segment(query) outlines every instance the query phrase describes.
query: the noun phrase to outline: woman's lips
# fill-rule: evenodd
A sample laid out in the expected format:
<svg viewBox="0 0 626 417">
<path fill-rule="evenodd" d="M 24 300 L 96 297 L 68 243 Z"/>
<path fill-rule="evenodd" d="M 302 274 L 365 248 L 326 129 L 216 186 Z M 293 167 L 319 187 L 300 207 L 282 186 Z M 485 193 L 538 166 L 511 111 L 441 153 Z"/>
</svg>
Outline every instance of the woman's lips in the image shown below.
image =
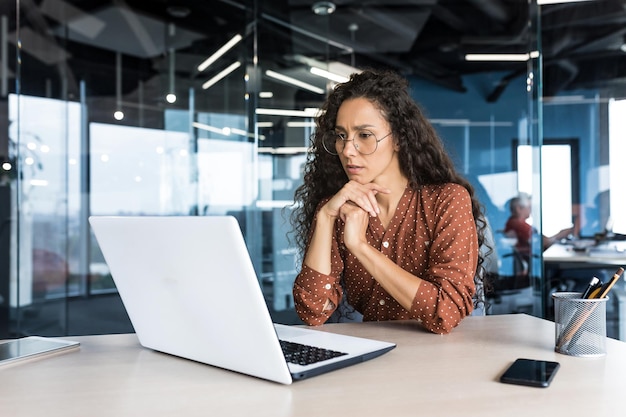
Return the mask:
<svg viewBox="0 0 626 417">
<path fill-rule="evenodd" d="M 363 168 L 359 166 L 355 165 L 348 164 L 347 166 L 346 164 L 346 170 L 348 174 L 356 174 L 360 172 Z"/>
</svg>

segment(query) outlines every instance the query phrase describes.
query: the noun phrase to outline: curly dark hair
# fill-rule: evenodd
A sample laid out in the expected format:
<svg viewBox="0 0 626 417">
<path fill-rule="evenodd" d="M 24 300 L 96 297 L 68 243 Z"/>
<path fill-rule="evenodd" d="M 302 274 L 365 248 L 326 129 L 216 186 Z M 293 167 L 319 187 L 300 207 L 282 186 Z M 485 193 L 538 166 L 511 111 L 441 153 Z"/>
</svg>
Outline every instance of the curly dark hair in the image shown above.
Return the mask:
<svg viewBox="0 0 626 417">
<path fill-rule="evenodd" d="M 304 183 L 295 190 L 294 207 L 291 218 L 296 243 L 303 254 L 317 207 L 322 200 L 335 194 L 349 181 L 338 157 L 325 151 L 322 144 L 323 135 L 334 129 L 339 108 L 344 101 L 357 98 L 365 98 L 378 107 L 390 126 L 393 136 L 399 147 L 398 151 L 400 168 L 409 181 L 409 186 L 416 190 L 423 185 L 434 185 L 448 183 L 460 184 L 468 191 L 472 201 L 472 209 L 478 233 L 478 243 L 481 248 L 485 241 L 486 224 L 481 203 L 477 200 L 472 184 L 458 173 L 441 140 L 419 106 L 410 95 L 408 79 L 390 70 L 366 70 L 350 77 L 349 81 L 337 85 L 329 95 L 316 120 L 316 129 L 311 139 L 311 146 L 304 169 Z M 484 275 L 484 254 L 480 251 L 475 279 L 482 282 Z"/>
</svg>

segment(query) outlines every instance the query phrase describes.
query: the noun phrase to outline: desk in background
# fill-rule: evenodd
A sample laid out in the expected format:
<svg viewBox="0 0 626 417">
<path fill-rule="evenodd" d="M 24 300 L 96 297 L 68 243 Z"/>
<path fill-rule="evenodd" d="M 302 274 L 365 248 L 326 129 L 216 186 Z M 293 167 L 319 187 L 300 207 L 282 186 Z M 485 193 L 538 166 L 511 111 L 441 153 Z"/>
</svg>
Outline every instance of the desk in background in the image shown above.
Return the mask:
<svg viewBox="0 0 626 417">
<path fill-rule="evenodd" d="M 609 279 L 620 266 L 626 267 L 626 241 L 609 241 L 596 245 L 590 245 L 582 250 L 575 250 L 574 244 L 554 244 L 543 252 L 544 274 L 546 281 L 556 278 L 561 278 L 571 276 L 573 270 L 582 271 L 582 277 L 574 290 L 581 291 L 587 285 L 593 274 L 593 270 L 605 270 L 607 275 L 604 280 Z M 615 299 L 617 322 L 617 339 L 626 340 L 626 283 L 623 276 L 608 296 Z M 551 294 L 546 294 L 546 297 L 551 297 Z M 546 300 L 548 306 L 551 300 Z"/>
<path fill-rule="evenodd" d="M 592 416 L 597 417 L 622 415 L 624 406 L 623 383 L 626 372 L 626 343 L 611 339 L 607 340 L 607 356 L 593 359 L 566 356 L 554 352 L 554 323 L 524 314 L 468 317 L 449 335 L 437 335 L 426 332 L 413 321 L 322 325 L 321 330 L 386 340 L 397 343 L 397 348 L 373 360 L 286 386 L 173 357 L 142 348 L 134 335 L 85 336 L 66 339 L 81 341 L 82 347 L 77 351 L 0 369 L 0 408 L 3 416 L 91 417 L 106 416 L 312 416 L 335 415 L 358 416 L 481 416 Z M 498 383 L 499 375 L 518 357 L 559 361 L 562 366 L 549 388 L 535 388 Z"/>
<path fill-rule="evenodd" d="M 563 269 L 590 268 L 611 268 L 616 269 L 620 266 L 626 265 L 626 241 L 616 241 L 612 242 L 605 242 L 599 245 L 595 245 L 575 250 L 574 244 L 555 244 L 546 249 L 543 254 L 543 259 L 545 264 Z"/>
</svg>

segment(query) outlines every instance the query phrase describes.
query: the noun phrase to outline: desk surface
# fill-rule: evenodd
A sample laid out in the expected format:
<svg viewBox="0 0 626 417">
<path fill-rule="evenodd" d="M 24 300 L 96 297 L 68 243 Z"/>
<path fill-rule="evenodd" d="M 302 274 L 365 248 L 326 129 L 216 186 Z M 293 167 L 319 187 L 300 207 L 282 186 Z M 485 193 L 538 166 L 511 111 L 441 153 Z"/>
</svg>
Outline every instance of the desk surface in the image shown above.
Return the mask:
<svg viewBox="0 0 626 417">
<path fill-rule="evenodd" d="M 82 342 L 80 350 L 0 368 L 0 411 L 7 416 L 192 416 L 316 416 L 331 415 L 370 416 L 534 416 L 616 416 L 624 410 L 623 384 L 626 373 L 626 343 L 607 339 L 607 356 L 600 358 L 579 358 L 554 353 L 554 323 L 522 314 L 496 316 L 468 317 L 450 335 L 429 334 L 412 322 L 356 323 L 324 325 L 322 330 L 392 341 L 399 345 L 393 351 L 373 360 L 286 386 L 195 363 L 142 348 L 134 335 L 89 336 L 68 338 Z M 536 388 L 503 384 L 496 381 L 508 365 L 518 357 L 560 361 L 561 367 L 550 388 Z"/>
<path fill-rule="evenodd" d="M 545 263 L 566 264 L 580 264 L 576 266 L 585 266 L 585 264 L 590 267 L 599 266 L 621 266 L 626 265 L 626 241 L 618 241 L 614 242 L 609 242 L 596 246 L 591 247 L 584 251 L 575 251 L 573 245 L 554 244 L 547 248 L 543 253 L 543 259 Z"/>
</svg>

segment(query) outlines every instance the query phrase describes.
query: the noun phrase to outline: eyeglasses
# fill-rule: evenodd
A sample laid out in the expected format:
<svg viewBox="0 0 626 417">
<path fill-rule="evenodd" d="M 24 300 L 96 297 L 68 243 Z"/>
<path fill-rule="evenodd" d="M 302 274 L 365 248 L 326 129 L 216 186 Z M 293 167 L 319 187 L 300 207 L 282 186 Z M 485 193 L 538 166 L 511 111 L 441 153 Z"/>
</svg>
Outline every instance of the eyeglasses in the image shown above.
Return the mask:
<svg viewBox="0 0 626 417">
<path fill-rule="evenodd" d="M 377 149 L 379 142 L 391 135 L 392 131 L 378 140 L 374 133 L 368 130 L 357 130 L 351 139 L 347 139 L 347 134 L 335 131 L 331 131 L 324 135 L 323 141 L 322 143 L 325 150 L 332 155 L 337 155 L 343 151 L 347 142 L 352 141 L 355 148 L 361 155 L 368 155 L 374 153 Z"/>
</svg>

